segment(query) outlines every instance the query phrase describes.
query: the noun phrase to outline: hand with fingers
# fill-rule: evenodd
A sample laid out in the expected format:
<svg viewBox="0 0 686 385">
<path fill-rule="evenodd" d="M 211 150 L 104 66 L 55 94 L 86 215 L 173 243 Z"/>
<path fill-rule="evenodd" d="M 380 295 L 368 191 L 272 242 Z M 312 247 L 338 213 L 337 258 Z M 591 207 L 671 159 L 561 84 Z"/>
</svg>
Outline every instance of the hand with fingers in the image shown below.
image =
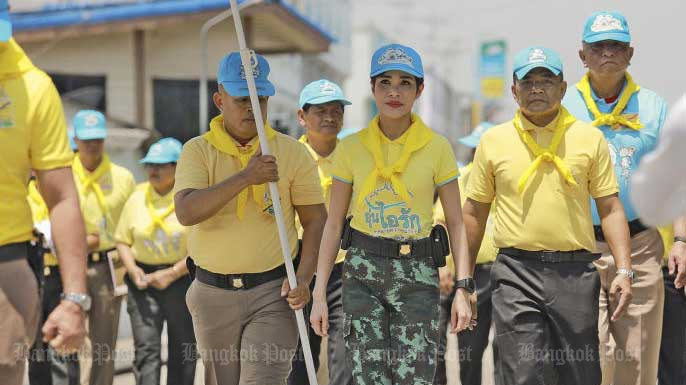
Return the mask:
<svg viewBox="0 0 686 385">
<path fill-rule="evenodd" d="M 292 310 L 298 310 L 304 308 L 310 300 L 310 292 L 309 285 L 303 282 L 298 282 L 297 288 L 291 289 L 287 277 L 282 284 L 281 295 L 282 297 L 286 297 L 288 303 Z"/>
<path fill-rule="evenodd" d="M 136 265 L 126 267 L 128 275 L 130 279 L 139 290 L 143 290 L 148 288 L 149 281 L 148 283 L 147 277 L 145 273 L 141 268 Z"/>
<path fill-rule="evenodd" d="M 42 329 L 43 337 L 43 341 L 47 343 L 61 355 L 70 354 L 79 350 L 83 343 L 86 331 L 85 328 L 85 313 L 80 306 L 70 301 L 62 300 L 49 316 Z"/>
<path fill-rule="evenodd" d="M 677 289 L 683 288 L 686 284 L 686 243 L 678 241 L 673 244 L 669 254 L 668 267 L 670 276 L 675 276 L 674 284 Z"/>
<path fill-rule="evenodd" d="M 328 320 L 328 307 L 325 299 L 317 299 L 316 296 L 313 301 L 312 308 L 310 314 L 310 322 L 311 326 L 314 331 L 318 336 L 323 337 L 328 336 L 329 323 Z"/>
<path fill-rule="evenodd" d="M 458 288 L 456 291 L 451 310 L 451 333 L 455 334 L 467 330 L 472 330 L 476 326 L 477 316 L 476 302 L 477 298 L 476 293 L 470 294 L 465 288 Z"/>
<path fill-rule="evenodd" d="M 612 305 L 611 308 L 615 309 L 611 317 L 611 322 L 617 321 L 626 311 L 632 299 L 631 278 L 624 274 L 618 274 L 612 282 L 610 287 L 609 298 Z"/>
<path fill-rule="evenodd" d="M 276 182 L 279 180 L 278 169 L 275 156 L 269 155 L 262 155 L 261 150 L 258 150 L 250 160 L 245 168 L 242 172 L 249 185 L 258 185 L 270 182 Z"/>
</svg>

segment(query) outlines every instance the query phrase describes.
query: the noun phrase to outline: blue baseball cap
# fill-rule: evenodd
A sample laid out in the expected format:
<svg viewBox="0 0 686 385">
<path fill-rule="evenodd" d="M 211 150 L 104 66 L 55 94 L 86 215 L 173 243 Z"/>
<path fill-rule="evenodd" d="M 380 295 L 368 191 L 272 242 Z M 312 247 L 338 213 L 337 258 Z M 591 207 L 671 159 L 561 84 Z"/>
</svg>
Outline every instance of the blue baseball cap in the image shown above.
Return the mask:
<svg viewBox="0 0 686 385">
<path fill-rule="evenodd" d="M 224 57 L 219 66 L 217 80 L 232 97 L 242 97 L 249 96 L 248 86 L 244 69 L 241 61 L 240 52 L 234 51 Z M 275 93 L 275 88 L 268 78 L 270 71 L 270 67 L 267 61 L 262 55 L 255 54 L 251 57 L 252 69 L 258 96 L 273 96 Z"/>
<path fill-rule="evenodd" d="M 477 148 L 481 137 L 487 130 L 494 126 L 494 124 L 487 122 L 482 122 L 474 128 L 470 134 L 459 139 L 458 142 L 469 148 Z"/>
<path fill-rule="evenodd" d="M 73 122 L 74 135 L 77 139 L 86 140 L 105 139 L 107 135 L 106 121 L 105 117 L 101 112 L 93 110 L 80 110 L 75 116 Z"/>
<path fill-rule="evenodd" d="M 346 99 L 341 88 L 335 83 L 325 79 L 319 79 L 321 80 L 313 81 L 304 87 L 300 94 L 299 103 L 301 109 L 307 104 L 311 104 L 314 105 L 327 103 L 333 101 L 338 101 L 344 105 L 350 105 L 352 103 Z"/>
<path fill-rule="evenodd" d="M 177 162 L 180 156 L 183 147 L 180 141 L 170 137 L 163 138 L 151 145 L 145 157 L 138 162 L 141 164 L 164 164 Z"/>
<path fill-rule="evenodd" d="M 372 57 L 371 64 L 370 77 L 374 77 L 388 71 L 397 70 L 405 72 L 418 78 L 423 78 L 424 74 L 422 62 L 420 55 L 412 48 L 398 44 L 388 44 L 376 50 Z"/>
<path fill-rule="evenodd" d="M 514 58 L 513 73 L 516 75 L 517 79 L 522 79 L 532 70 L 536 68 L 545 68 L 549 70 L 556 76 L 560 74 L 563 70 L 562 62 L 559 55 L 555 52 L 545 47 L 539 46 L 531 46 L 520 51 Z"/>
<path fill-rule="evenodd" d="M 605 40 L 610 40 L 628 43 L 631 41 L 630 30 L 626 19 L 621 13 L 612 11 L 599 11 L 590 15 L 585 24 L 582 40 L 587 43 L 593 43 Z"/>
<path fill-rule="evenodd" d="M 8 0 L 0 0 L 0 42 L 4 42 L 9 41 L 12 36 L 12 25 L 9 18 L 9 7 Z"/>
</svg>

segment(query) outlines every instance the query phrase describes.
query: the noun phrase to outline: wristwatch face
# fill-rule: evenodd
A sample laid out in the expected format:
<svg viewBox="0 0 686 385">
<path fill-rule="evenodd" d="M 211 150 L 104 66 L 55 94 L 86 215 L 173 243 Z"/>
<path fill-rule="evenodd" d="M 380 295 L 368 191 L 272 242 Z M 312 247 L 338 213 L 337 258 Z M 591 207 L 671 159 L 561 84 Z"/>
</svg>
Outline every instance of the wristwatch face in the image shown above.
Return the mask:
<svg viewBox="0 0 686 385">
<path fill-rule="evenodd" d="M 89 311 L 91 307 L 91 300 L 90 296 L 86 294 L 74 293 L 62 293 L 62 299 L 70 301 L 75 303 L 81 307 L 85 312 Z"/>
<path fill-rule="evenodd" d="M 472 294 L 475 290 L 475 284 L 473 279 L 467 278 L 466 279 L 458 280 L 457 285 L 458 288 L 462 288 L 466 289 L 468 293 Z"/>
</svg>

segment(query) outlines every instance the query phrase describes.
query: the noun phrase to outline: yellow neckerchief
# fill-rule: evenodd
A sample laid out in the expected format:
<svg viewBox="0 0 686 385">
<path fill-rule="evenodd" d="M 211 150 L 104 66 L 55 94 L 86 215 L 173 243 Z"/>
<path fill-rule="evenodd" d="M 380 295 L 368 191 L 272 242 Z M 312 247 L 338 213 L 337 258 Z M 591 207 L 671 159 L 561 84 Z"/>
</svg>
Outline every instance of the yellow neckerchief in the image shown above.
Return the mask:
<svg viewBox="0 0 686 385">
<path fill-rule="evenodd" d="M 379 118 L 378 114 L 370 123 L 369 126 L 361 131 L 359 135 L 360 141 L 372 153 L 375 163 L 375 168 L 369 175 L 365 181 L 358 197 L 358 204 L 363 205 L 367 195 L 373 192 L 376 187 L 378 178 L 382 178 L 390 181 L 394 189 L 409 206 L 411 200 L 409 194 L 405 185 L 399 177 L 405 170 L 411 155 L 422 148 L 432 140 L 434 134 L 432 130 L 424 124 L 417 114 L 411 114 L 411 121 L 412 123 L 405 133 L 399 139 L 404 139 L 403 149 L 399 158 L 394 164 L 387 166 L 385 163 L 385 157 L 382 151 L 381 143 L 384 135 L 379 125 Z"/>
<path fill-rule="evenodd" d="M 17 44 L 13 38 L 6 43 L 5 51 L 0 52 L 0 79 L 9 78 L 25 72 L 34 68 L 35 68 L 33 64 L 21 47 Z"/>
<path fill-rule="evenodd" d="M 36 218 L 40 221 L 45 220 L 49 218 L 49 212 L 46 204 L 42 196 L 37 188 L 36 182 L 33 180 L 31 180 L 28 186 L 28 197 L 34 204 L 33 208 L 37 210 L 34 214 L 34 218 Z"/>
<path fill-rule="evenodd" d="M 326 175 L 322 172 L 321 168 L 318 168 L 321 186 L 324 192 L 328 191 L 332 184 L 332 178 L 330 175 Z M 319 163 L 319 159 L 327 159 L 321 156 L 314 150 L 309 143 L 306 135 L 302 135 L 299 140 L 302 144 L 303 143 L 313 158 Z M 338 139 L 336 143 L 338 144 Z"/>
<path fill-rule="evenodd" d="M 164 198 L 155 192 L 151 184 L 148 183 L 145 196 L 145 202 L 149 215 L 151 219 L 151 223 L 147 230 L 149 234 L 153 234 L 156 227 L 159 226 L 165 233 L 168 237 L 171 236 L 171 231 L 164 221 L 175 209 L 175 205 L 173 201 L 162 213 L 158 215 L 156 210 L 153 204 L 154 194 L 156 194 L 162 198 Z"/>
<path fill-rule="evenodd" d="M 621 115 L 633 94 L 639 91 L 640 87 L 635 83 L 629 73 L 625 73 L 626 81 L 626 85 L 622 91 L 617 103 L 611 113 L 601 113 L 591 93 L 591 87 L 588 74 L 587 72 L 576 86 L 582 95 L 586 105 L 593 115 L 595 120 L 591 124 L 597 127 L 607 125 L 613 128 L 619 125 L 627 127 L 636 130 L 640 130 L 643 126 L 638 117 L 633 120 Z"/>
<path fill-rule="evenodd" d="M 210 130 L 202 136 L 214 147 L 221 152 L 237 158 L 240 162 L 241 166 L 241 170 L 245 168 L 252 157 L 256 153 L 259 148 L 259 142 L 257 137 L 252 140 L 253 144 L 249 150 L 244 152 L 240 151 L 233 138 L 225 131 L 223 115 L 219 115 L 210 121 Z M 237 198 L 237 215 L 240 220 L 244 218 L 248 195 L 248 189 L 246 188 L 240 192 Z M 259 207 L 264 208 L 263 196 L 266 190 L 266 184 L 252 185 L 253 198 Z M 268 140 L 274 138 L 277 133 L 265 122 L 265 129 Z"/>
<path fill-rule="evenodd" d="M 88 172 L 83 166 L 79 156 L 75 156 L 72 167 L 74 173 L 78 178 L 80 182 L 83 194 L 86 195 L 90 189 L 93 191 L 96 197 L 97 202 L 102 212 L 103 216 L 108 217 L 109 213 L 106 204 L 104 194 L 98 181 L 104 175 L 111 170 L 111 163 L 107 154 L 104 154 L 100 165 L 92 172 Z"/>
<path fill-rule="evenodd" d="M 543 161 L 553 162 L 557 169 L 563 177 L 570 185 L 578 186 L 571 172 L 565 163 L 557 154 L 558 147 L 566 131 L 577 119 L 561 106 L 557 119 L 556 126 L 550 146 L 547 148 L 541 148 L 529 132 L 524 130 L 522 124 L 522 119 L 525 119 L 521 113 L 521 110 L 518 110 L 514 119 L 513 123 L 520 137 L 527 147 L 536 157 L 528 168 L 518 181 L 518 190 L 521 195 L 529 179 Z"/>
</svg>

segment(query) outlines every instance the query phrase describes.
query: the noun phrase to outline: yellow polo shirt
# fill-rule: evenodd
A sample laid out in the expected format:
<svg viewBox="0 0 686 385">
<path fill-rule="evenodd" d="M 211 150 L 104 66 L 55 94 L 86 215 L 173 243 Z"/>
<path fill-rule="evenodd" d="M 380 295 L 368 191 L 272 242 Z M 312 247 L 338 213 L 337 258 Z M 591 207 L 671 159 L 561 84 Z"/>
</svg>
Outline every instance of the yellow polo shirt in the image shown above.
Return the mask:
<svg viewBox="0 0 686 385">
<path fill-rule="evenodd" d="M 33 225 L 31 210 L 27 198 L 28 193 L 27 186 L 31 169 L 46 170 L 70 167 L 73 154 L 69 146 L 65 121 L 60 98 L 50 78 L 42 71 L 36 68 L 12 38 L 0 54 L 0 245 L 31 240 Z"/>
<path fill-rule="evenodd" d="M 253 189 L 249 187 L 244 219 L 240 220 L 237 215 L 237 199 L 232 199 L 216 214 L 204 221 L 191 227 L 189 232 L 188 245 L 189 254 L 197 265 L 212 272 L 223 274 L 256 273 L 270 270 L 284 264 L 276 222 L 272 210 L 264 210 L 256 204 L 252 196 Z M 275 137 L 269 140 L 270 149 L 276 158 L 280 180 L 277 182 L 292 256 L 296 256 L 298 235 L 295 223 L 295 206 L 319 204 L 324 203 L 316 165 L 300 142 L 277 132 Z M 240 161 L 234 157 L 219 151 L 203 137 L 196 137 L 186 142 L 177 166 L 174 193 L 186 189 L 204 189 L 219 183 L 241 171 Z M 257 136 L 240 151 L 247 151 L 258 143 Z M 267 187 L 265 195 L 269 195 Z"/>
<path fill-rule="evenodd" d="M 529 180 L 527 187 L 521 195 L 518 191 L 518 181 L 531 164 L 535 157 L 520 138 L 512 121 L 492 128 L 483 135 L 475 155 L 474 164 L 467 186 L 466 194 L 468 198 L 484 203 L 495 202 L 494 246 L 499 248 L 512 247 L 528 250 L 554 250 L 565 251 L 581 249 L 595 250 L 595 244 L 590 207 L 590 197 L 598 198 L 618 193 L 618 186 L 610 158 L 608 145 L 601 131 L 586 123 L 577 120 L 566 131 L 558 149 L 558 155 L 570 169 L 579 186 L 572 186 L 566 182 L 552 163 L 543 161 Z M 550 145 L 559 116 L 546 127 L 538 128 L 523 118 L 523 129 L 528 130 L 543 149 Z"/>
<path fill-rule="evenodd" d="M 301 141 L 317 165 L 318 173 L 320 180 L 327 210 L 329 206 L 332 175 L 333 164 L 333 160 L 337 150 L 337 146 L 329 156 L 325 157 L 320 156 L 305 139 L 301 139 Z M 344 261 L 346 252 L 345 250 L 340 250 L 334 263 L 340 263 Z M 303 229 L 297 217 L 296 220 L 299 234 L 301 237 Z"/>
<path fill-rule="evenodd" d="M 34 225 L 38 231 L 45 229 L 50 229 L 50 221 L 48 208 L 37 188 L 35 181 L 32 180 L 29 184 L 29 193 L 27 197 L 32 214 Z M 49 251 L 44 254 L 44 264 L 47 266 L 58 266 L 58 261 L 55 255 Z M 47 239 L 52 239 L 52 234 L 47 234 L 43 234 Z"/>
<path fill-rule="evenodd" d="M 80 203 L 87 233 L 97 233 L 99 237 L 99 245 L 98 252 L 116 248 L 115 230 L 124 206 L 136 187 L 134 178 L 130 171 L 118 165 L 111 163 L 110 171 L 103 174 L 98 181 L 105 197 L 105 203 L 107 215 L 102 210 L 92 189 L 84 190 L 78 176 L 74 175 L 75 184 L 79 193 Z M 81 161 L 75 157 L 74 162 Z M 91 174 L 86 169 L 86 175 Z"/>
<path fill-rule="evenodd" d="M 477 255 L 476 264 L 492 263 L 496 259 L 498 250 L 493 245 L 493 224 L 492 215 L 489 215 L 486 225 L 484 236 Z M 473 166 L 473 162 L 459 169 L 460 174 L 458 181 L 461 194 L 461 203 L 463 206 L 466 199 L 465 190 L 467 182 Z M 434 207 L 434 219 L 435 223 L 445 223 L 445 214 L 440 199 L 438 199 Z M 447 262 L 447 266 L 454 275 L 455 272 L 454 262 L 452 255 L 450 255 L 446 258 Z"/>
<path fill-rule="evenodd" d="M 362 205 L 358 205 L 358 196 L 367 177 L 376 167 L 372 154 L 361 141 L 358 132 L 343 139 L 338 146 L 334 163 L 333 178 L 352 185 L 353 189 L 349 212 L 354 216 L 351 225 L 356 230 L 375 237 L 393 238 L 398 240 L 411 239 L 420 239 L 429 236 L 433 223 L 433 196 L 437 187 L 455 180 L 459 174 L 455 157 L 451 146 L 447 139 L 435 133 L 430 141 L 423 147 L 412 154 L 405 170 L 400 177 L 412 198 L 409 206 L 393 189 L 390 181 L 378 177 L 376 189 L 365 198 Z M 409 132 L 409 130 L 400 137 L 392 141 L 382 135 L 381 150 L 385 157 L 387 166 L 393 164 L 400 156 Z"/>
<path fill-rule="evenodd" d="M 169 231 L 168 235 L 160 226 L 151 227 L 152 220 L 146 201 L 146 194 L 149 183 L 145 182 L 139 185 L 126 203 L 122 211 L 115 234 L 116 241 L 127 244 L 131 247 L 135 259 L 142 263 L 152 265 L 173 264 L 187 256 L 187 228 L 179 223 L 174 211 L 163 220 Z M 152 205 L 157 215 L 161 215 L 168 207 L 174 203 L 172 191 L 163 196 L 156 193 L 153 188 L 152 195 Z"/>
</svg>

